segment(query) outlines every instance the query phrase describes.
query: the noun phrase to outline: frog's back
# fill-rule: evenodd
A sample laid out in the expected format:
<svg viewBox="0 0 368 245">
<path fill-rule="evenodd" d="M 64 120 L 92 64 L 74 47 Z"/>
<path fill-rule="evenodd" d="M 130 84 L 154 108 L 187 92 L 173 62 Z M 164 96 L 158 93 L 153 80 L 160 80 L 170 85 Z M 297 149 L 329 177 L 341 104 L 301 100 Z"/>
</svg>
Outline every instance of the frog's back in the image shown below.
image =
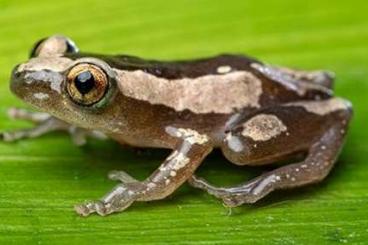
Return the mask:
<svg viewBox="0 0 368 245">
<path fill-rule="evenodd" d="M 194 60 L 172 61 L 165 61 L 147 60 L 130 56 L 93 56 L 105 61 L 117 72 L 119 87 L 124 95 L 154 104 L 164 105 L 179 111 L 187 109 L 196 113 L 228 113 L 245 108 L 255 108 L 301 100 L 311 100 L 327 98 L 331 96 L 331 91 L 323 86 L 304 81 L 296 77 L 292 77 L 282 70 L 265 65 L 253 58 L 241 55 L 224 54 L 214 57 Z M 78 54 L 78 56 L 90 56 L 87 54 Z"/>
</svg>

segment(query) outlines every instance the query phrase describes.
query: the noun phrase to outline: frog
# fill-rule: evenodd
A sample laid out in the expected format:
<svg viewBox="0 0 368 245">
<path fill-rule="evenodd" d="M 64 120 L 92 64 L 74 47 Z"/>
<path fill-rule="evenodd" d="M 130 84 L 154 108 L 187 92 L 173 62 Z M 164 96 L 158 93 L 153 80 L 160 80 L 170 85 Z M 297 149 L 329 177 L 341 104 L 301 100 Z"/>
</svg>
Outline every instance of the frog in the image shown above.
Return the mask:
<svg viewBox="0 0 368 245">
<path fill-rule="evenodd" d="M 1 133 L 1 140 L 8 142 L 37 137 L 55 131 L 66 131 L 77 145 L 85 144 L 89 136 L 100 139 L 109 138 L 121 144 L 139 148 L 162 148 L 171 151 L 158 168 L 145 179 L 140 181 L 124 171 L 113 170 L 108 174 L 108 178 L 119 183 L 101 199 L 76 205 L 75 210 L 80 216 L 88 216 L 94 213 L 102 216 L 124 211 L 135 202 L 148 202 L 166 198 L 185 183 L 204 191 L 220 200 L 228 207 L 235 207 L 246 204 L 251 205 L 275 191 L 300 187 L 318 183 L 327 177 L 337 160 L 345 140 L 353 112 L 352 103 L 333 94 L 334 73 L 323 70 L 301 70 L 264 63 L 254 58 L 239 54 L 223 54 L 206 58 L 161 61 L 126 55 L 106 55 L 84 52 L 80 52 L 74 41 L 64 35 L 53 35 L 39 41 L 33 47 L 28 60 L 15 66 L 11 74 L 10 89 L 18 97 L 38 110 L 33 111 L 16 108 L 9 109 L 9 114 L 12 118 L 34 122 L 36 127 Z M 223 186 L 214 184 L 197 175 L 196 171 L 204 160 L 214 149 L 219 149 L 228 161 L 239 166 L 262 166 L 274 164 L 274 168 L 254 178 L 235 185 Z M 301 159 L 285 161 L 302 155 Z"/>
</svg>

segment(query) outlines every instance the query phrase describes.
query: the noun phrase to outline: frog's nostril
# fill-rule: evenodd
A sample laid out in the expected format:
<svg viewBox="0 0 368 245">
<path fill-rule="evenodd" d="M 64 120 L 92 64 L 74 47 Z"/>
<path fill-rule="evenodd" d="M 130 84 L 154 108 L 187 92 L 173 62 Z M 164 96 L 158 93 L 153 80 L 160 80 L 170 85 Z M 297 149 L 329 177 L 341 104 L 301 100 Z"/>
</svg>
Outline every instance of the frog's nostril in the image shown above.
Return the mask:
<svg viewBox="0 0 368 245">
<path fill-rule="evenodd" d="M 10 88 L 13 93 L 17 94 L 18 91 L 22 81 L 22 72 L 19 71 L 19 65 L 17 65 L 12 71 L 11 75 Z"/>
<path fill-rule="evenodd" d="M 20 72 L 17 72 L 17 71 L 13 73 L 13 77 L 14 79 L 18 79 L 20 76 Z"/>
<path fill-rule="evenodd" d="M 12 78 L 12 80 L 19 78 L 21 73 L 20 74 L 18 67 L 19 69 L 19 65 L 18 65 L 16 66 L 15 66 L 12 72 L 12 76 L 11 74 Z"/>
</svg>

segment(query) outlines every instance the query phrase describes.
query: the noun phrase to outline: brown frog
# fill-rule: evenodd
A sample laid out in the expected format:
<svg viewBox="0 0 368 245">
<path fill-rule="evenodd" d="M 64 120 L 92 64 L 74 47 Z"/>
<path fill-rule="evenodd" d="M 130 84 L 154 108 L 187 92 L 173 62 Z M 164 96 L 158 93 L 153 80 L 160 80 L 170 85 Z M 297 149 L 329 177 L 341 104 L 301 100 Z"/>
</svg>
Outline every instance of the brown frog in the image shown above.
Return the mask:
<svg viewBox="0 0 368 245">
<path fill-rule="evenodd" d="M 75 206 L 77 213 L 86 216 L 94 212 L 104 215 L 124 210 L 134 202 L 163 199 L 172 193 L 186 181 L 194 187 L 202 189 L 222 200 L 228 206 L 233 207 L 248 203 L 253 203 L 275 190 L 297 187 L 318 182 L 326 177 L 335 163 L 342 146 L 352 114 L 350 101 L 333 96 L 332 86 L 333 78 L 332 73 L 321 71 L 302 71 L 272 66 L 242 55 L 222 55 L 210 58 L 172 62 L 148 60 L 130 56 L 111 56 L 81 53 L 71 39 L 56 35 L 39 41 L 32 50 L 30 59 L 14 68 L 11 79 L 11 89 L 18 97 L 44 112 L 39 113 L 16 109 L 9 110 L 12 117 L 33 121 L 37 124 L 35 128 L 3 133 L 2 138 L 6 141 L 14 141 L 23 138 L 36 137 L 51 131 L 67 130 L 77 144 L 84 144 L 86 136 L 101 138 L 109 137 L 123 144 L 140 147 L 169 148 L 172 152 L 155 172 L 142 182 L 121 171 L 114 171 L 109 174 L 110 179 L 122 181 L 102 199 Z M 232 187 L 217 187 L 196 176 L 195 172 L 205 158 L 214 148 L 220 148 L 229 161 L 238 165 L 258 165 L 271 164 L 302 152 L 307 154 L 302 161 L 281 166 L 256 178 Z"/>
</svg>

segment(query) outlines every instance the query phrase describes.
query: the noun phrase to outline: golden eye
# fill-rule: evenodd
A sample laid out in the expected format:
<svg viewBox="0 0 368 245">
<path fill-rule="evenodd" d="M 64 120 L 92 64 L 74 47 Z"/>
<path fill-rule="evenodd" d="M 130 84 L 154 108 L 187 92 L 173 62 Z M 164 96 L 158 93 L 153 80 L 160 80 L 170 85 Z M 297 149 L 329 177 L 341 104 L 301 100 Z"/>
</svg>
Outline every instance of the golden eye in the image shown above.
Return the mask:
<svg viewBox="0 0 368 245">
<path fill-rule="evenodd" d="M 94 65 L 90 64 L 79 64 L 70 70 L 67 76 L 67 90 L 70 96 L 76 103 L 81 104 L 87 106 L 92 105 L 98 102 L 103 98 L 107 91 L 108 87 L 108 80 L 106 75 L 104 71 L 100 68 Z"/>
</svg>

